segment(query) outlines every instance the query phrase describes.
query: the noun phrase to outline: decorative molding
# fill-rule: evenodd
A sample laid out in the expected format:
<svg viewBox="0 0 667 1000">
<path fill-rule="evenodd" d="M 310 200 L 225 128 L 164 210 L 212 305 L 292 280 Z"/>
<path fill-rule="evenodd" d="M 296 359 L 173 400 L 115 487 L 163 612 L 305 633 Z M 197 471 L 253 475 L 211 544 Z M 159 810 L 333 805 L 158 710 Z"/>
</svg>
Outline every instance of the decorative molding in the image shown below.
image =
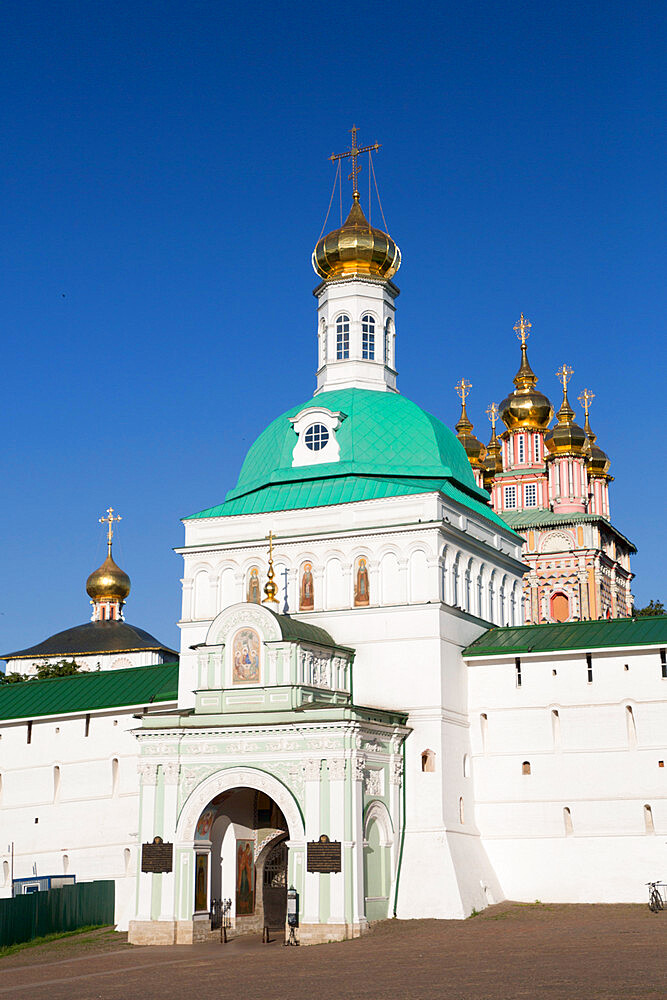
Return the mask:
<svg viewBox="0 0 667 1000">
<path fill-rule="evenodd" d="M 157 763 L 140 761 L 137 765 L 137 769 L 140 779 L 140 785 L 145 786 L 156 785 L 157 781 L 157 773 L 158 767 Z"/>
<path fill-rule="evenodd" d="M 180 768 L 180 764 L 177 762 L 166 762 L 161 766 L 163 767 L 164 779 L 166 784 L 173 785 L 178 783 Z"/>
<path fill-rule="evenodd" d="M 331 758 L 326 762 L 328 763 L 329 775 L 331 780 L 345 780 L 346 762 L 345 758 Z"/>
</svg>

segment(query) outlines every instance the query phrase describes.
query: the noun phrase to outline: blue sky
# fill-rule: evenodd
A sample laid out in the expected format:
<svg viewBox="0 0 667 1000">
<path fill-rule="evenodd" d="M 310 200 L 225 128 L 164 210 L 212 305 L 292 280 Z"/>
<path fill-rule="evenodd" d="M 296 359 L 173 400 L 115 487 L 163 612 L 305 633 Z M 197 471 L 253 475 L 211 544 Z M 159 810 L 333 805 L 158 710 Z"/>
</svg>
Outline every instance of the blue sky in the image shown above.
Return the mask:
<svg viewBox="0 0 667 1000">
<path fill-rule="evenodd" d="M 17 649 L 90 617 L 84 580 L 105 554 L 99 517 L 110 503 L 123 514 L 114 553 L 134 583 L 125 616 L 174 646 L 178 641 L 181 559 L 171 551 L 183 541 L 180 517 L 218 503 L 234 484 L 249 444 L 276 414 L 311 395 L 314 385 L 316 322 L 310 253 L 323 225 L 334 175 L 327 155 L 347 147 L 352 123 L 360 127 L 360 142 L 382 142 L 375 164 L 387 224 L 403 253 L 397 319 L 399 389 L 452 426 L 459 415 L 454 383 L 464 374 L 474 385 L 468 409 L 480 438 L 489 439 L 485 408 L 510 390 L 520 354 L 512 328 L 521 310 L 534 322 L 528 353 L 543 390 L 558 404 L 556 370 L 564 361 L 575 369 L 572 398 L 586 385 L 596 393 L 590 421 L 612 462 L 612 521 L 639 546 L 634 589 L 638 603 L 664 598 L 664 242 L 664 14 L 661 3 L 503 3 L 233 4 L 209 2 L 7 2 L 3 5 L 0 36 L 0 119 L 3 143 L 0 331 L 3 345 L 4 482 L 0 502 L 3 559 L 0 648 Z M 366 205 L 367 171 L 359 184 Z"/>
</svg>

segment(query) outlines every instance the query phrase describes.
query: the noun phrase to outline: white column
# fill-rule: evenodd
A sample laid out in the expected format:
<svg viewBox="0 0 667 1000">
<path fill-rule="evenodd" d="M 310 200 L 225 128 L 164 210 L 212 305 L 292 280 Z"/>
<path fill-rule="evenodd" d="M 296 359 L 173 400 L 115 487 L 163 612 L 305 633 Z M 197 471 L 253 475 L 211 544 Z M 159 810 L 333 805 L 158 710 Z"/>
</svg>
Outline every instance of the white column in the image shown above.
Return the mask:
<svg viewBox="0 0 667 1000">
<path fill-rule="evenodd" d="M 305 763 L 304 777 L 305 781 L 305 834 L 306 844 L 310 841 L 315 841 L 319 839 L 320 807 L 320 777 L 321 759 L 308 759 Z M 319 922 L 319 874 L 306 871 L 304 879 L 305 898 L 303 902 L 303 909 L 302 922 L 307 924 Z"/>
<path fill-rule="evenodd" d="M 164 783 L 164 808 L 163 837 L 164 841 L 173 843 L 176 828 L 178 779 L 180 768 L 178 762 L 168 762 L 163 765 Z M 175 870 L 169 873 L 163 873 L 162 877 L 161 920 L 169 920 L 175 918 Z M 174 865 L 177 858 L 174 857 Z"/>
<path fill-rule="evenodd" d="M 330 840 L 343 843 L 345 839 L 345 772 L 346 762 L 344 758 L 335 758 L 328 761 L 329 777 L 330 812 Z M 345 851 L 342 851 L 343 869 L 340 873 L 333 873 L 328 876 L 330 880 L 330 923 L 345 923 Z"/>
<path fill-rule="evenodd" d="M 140 761 L 137 768 L 140 779 L 140 815 L 138 872 L 139 888 L 137 915 L 138 920 L 147 921 L 151 919 L 152 874 L 141 872 L 141 852 L 143 843 L 152 843 L 154 836 L 157 775 L 157 763 Z"/>
</svg>

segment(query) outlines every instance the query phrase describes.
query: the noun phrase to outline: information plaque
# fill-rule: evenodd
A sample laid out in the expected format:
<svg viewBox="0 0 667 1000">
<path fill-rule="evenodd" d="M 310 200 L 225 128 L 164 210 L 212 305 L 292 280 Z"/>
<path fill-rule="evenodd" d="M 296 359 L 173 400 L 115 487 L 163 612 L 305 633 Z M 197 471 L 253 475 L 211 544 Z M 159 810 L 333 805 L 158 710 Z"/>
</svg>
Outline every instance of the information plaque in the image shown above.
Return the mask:
<svg viewBox="0 0 667 1000">
<path fill-rule="evenodd" d="M 307 842 L 307 871 L 315 873 L 333 873 L 342 871 L 341 860 L 341 842 L 330 842 L 328 835 L 322 834 L 317 842 Z"/>
<path fill-rule="evenodd" d="M 142 843 L 141 871 L 152 873 L 164 873 L 173 871 L 173 844 L 163 842 L 161 837 L 155 837 L 152 843 Z"/>
</svg>

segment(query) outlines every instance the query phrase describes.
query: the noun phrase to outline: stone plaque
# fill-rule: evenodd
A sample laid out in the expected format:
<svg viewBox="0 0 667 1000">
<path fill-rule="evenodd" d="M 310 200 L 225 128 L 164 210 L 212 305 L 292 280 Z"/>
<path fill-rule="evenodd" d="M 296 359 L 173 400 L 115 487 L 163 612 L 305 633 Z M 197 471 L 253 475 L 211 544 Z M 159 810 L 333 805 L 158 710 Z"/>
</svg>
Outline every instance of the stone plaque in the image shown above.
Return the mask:
<svg viewBox="0 0 667 1000">
<path fill-rule="evenodd" d="M 317 873 L 329 873 L 340 872 L 342 868 L 341 861 L 341 842 L 330 842 L 328 835 L 322 834 L 318 841 L 308 842 L 307 847 L 307 871 Z"/>
<path fill-rule="evenodd" d="M 163 842 L 161 837 L 155 837 L 152 843 L 146 843 L 142 844 L 141 872 L 159 873 L 170 872 L 173 870 L 173 844 Z"/>
</svg>

